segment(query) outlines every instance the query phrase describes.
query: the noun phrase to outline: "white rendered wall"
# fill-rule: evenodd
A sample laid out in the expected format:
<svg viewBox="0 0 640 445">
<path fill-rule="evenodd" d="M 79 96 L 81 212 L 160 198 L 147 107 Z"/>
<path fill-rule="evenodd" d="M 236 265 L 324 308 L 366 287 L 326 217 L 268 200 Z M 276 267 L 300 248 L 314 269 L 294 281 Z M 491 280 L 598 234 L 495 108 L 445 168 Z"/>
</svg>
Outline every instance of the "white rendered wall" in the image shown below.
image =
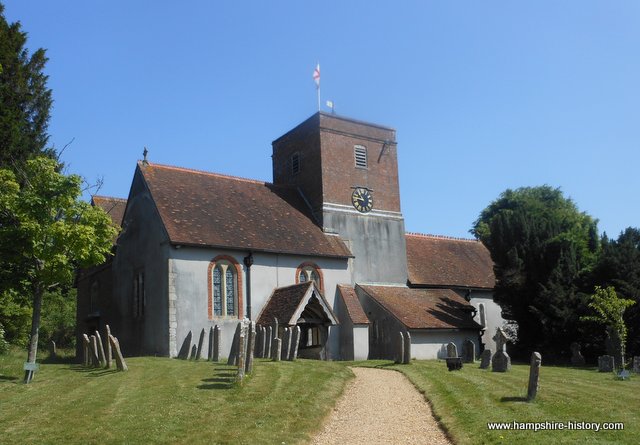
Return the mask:
<svg viewBox="0 0 640 445">
<path fill-rule="evenodd" d="M 171 250 L 169 262 L 170 280 L 170 312 L 175 311 L 174 322 L 170 313 L 169 323 L 175 323 L 175 347 L 170 352 L 170 356 L 176 356 L 189 330 L 193 334 L 192 344 L 197 342 L 201 329 L 205 328 L 204 351 L 208 351 L 208 334 L 210 327 L 217 324 L 221 330 L 221 357 L 228 356 L 236 326 L 239 321 L 238 317 L 214 317 L 211 321 L 208 317 L 208 270 L 211 260 L 220 255 L 232 256 L 242 267 L 243 312 L 246 312 L 247 294 L 247 271 L 242 260 L 249 252 L 182 247 L 177 250 L 174 246 Z M 323 275 L 324 296 L 333 310 L 337 284 L 349 283 L 350 277 L 347 260 L 313 257 L 260 253 L 253 252 L 254 263 L 251 269 L 251 299 L 252 311 L 251 318 L 255 321 L 274 288 L 295 284 L 295 271 L 301 263 L 310 261 L 318 265 Z M 337 358 L 339 350 L 337 330 L 331 328 L 327 348 L 328 358 Z"/>
<path fill-rule="evenodd" d="M 462 344 L 467 338 L 475 343 L 476 355 L 478 351 L 478 337 L 476 331 L 463 331 L 447 330 L 441 331 L 411 330 L 411 358 L 420 360 L 431 359 L 443 359 L 447 357 L 447 350 L 446 345 L 450 342 L 456 343 L 459 357 L 462 353 Z"/>
<path fill-rule="evenodd" d="M 502 318 L 500 306 L 493 301 L 493 293 L 489 291 L 472 291 L 470 302 L 476 309 L 476 313 L 474 320 L 480 324 L 481 324 L 480 315 L 480 304 L 484 305 L 486 325 L 481 341 L 484 343 L 484 347 L 494 352 L 496 351 L 495 341 L 493 339 L 497 328 L 502 327 L 504 323 L 504 319 Z"/>
</svg>

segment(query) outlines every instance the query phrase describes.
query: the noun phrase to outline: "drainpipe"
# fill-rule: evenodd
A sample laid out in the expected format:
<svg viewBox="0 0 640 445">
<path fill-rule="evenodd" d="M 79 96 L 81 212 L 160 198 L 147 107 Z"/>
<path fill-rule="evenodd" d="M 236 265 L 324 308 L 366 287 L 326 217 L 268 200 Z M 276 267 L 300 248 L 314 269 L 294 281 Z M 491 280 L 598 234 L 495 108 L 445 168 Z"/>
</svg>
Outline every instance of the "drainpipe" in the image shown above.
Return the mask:
<svg viewBox="0 0 640 445">
<path fill-rule="evenodd" d="M 247 269 L 247 284 L 246 301 L 247 299 L 246 308 L 247 317 L 250 321 L 252 319 L 251 298 L 251 266 L 253 265 L 254 261 L 253 257 L 252 252 L 248 252 L 250 253 L 244 258 L 244 263 Z"/>
</svg>

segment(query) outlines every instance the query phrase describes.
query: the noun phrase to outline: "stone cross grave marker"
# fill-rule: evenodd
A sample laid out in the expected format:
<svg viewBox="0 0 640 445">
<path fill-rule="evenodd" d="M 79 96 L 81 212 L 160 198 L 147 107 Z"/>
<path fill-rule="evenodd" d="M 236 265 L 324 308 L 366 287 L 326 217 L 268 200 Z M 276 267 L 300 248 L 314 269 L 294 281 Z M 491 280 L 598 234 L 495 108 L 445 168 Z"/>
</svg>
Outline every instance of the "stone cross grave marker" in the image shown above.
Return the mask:
<svg viewBox="0 0 640 445">
<path fill-rule="evenodd" d="M 497 350 L 492 359 L 492 372 L 505 372 L 511 369 L 511 363 L 510 358 L 506 351 L 506 343 L 508 339 L 502 328 L 498 328 L 495 335 L 493 339 L 496 343 Z"/>
<path fill-rule="evenodd" d="M 530 401 L 534 400 L 537 394 L 539 383 L 539 375 L 541 363 L 541 355 L 537 352 L 533 352 L 531 357 L 529 379 L 528 385 L 527 400 Z"/>
</svg>

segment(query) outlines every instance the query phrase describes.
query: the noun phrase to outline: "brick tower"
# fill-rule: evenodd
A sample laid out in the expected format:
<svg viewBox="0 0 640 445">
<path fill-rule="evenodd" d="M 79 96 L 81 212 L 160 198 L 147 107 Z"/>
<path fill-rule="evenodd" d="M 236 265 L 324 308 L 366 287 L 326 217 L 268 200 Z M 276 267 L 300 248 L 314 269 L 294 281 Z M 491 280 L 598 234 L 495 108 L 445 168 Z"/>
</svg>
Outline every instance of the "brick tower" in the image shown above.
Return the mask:
<svg viewBox="0 0 640 445">
<path fill-rule="evenodd" d="M 278 185 L 292 185 L 298 187 L 311 208 L 317 222 L 325 231 L 338 233 L 347 243 L 355 257 L 352 265 L 353 282 L 407 284 L 407 273 L 404 222 L 400 208 L 397 156 L 397 146 L 394 129 L 325 113 L 319 112 L 273 142 L 273 182 Z"/>
</svg>

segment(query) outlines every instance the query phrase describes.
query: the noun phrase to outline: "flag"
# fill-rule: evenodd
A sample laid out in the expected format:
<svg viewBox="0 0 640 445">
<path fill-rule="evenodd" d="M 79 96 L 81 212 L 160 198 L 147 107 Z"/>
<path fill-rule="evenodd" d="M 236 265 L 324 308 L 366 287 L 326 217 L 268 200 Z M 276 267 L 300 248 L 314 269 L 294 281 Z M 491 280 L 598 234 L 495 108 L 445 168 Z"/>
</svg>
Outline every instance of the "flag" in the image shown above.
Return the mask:
<svg viewBox="0 0 640 445">
<path fill-rule="evenodd" d="M 318 63 L 313 73 L 313 78 L 316 84 L 317 88 L 319 88 L 320 84 L 320 67 L 319 63 Z"/>
</svg>

